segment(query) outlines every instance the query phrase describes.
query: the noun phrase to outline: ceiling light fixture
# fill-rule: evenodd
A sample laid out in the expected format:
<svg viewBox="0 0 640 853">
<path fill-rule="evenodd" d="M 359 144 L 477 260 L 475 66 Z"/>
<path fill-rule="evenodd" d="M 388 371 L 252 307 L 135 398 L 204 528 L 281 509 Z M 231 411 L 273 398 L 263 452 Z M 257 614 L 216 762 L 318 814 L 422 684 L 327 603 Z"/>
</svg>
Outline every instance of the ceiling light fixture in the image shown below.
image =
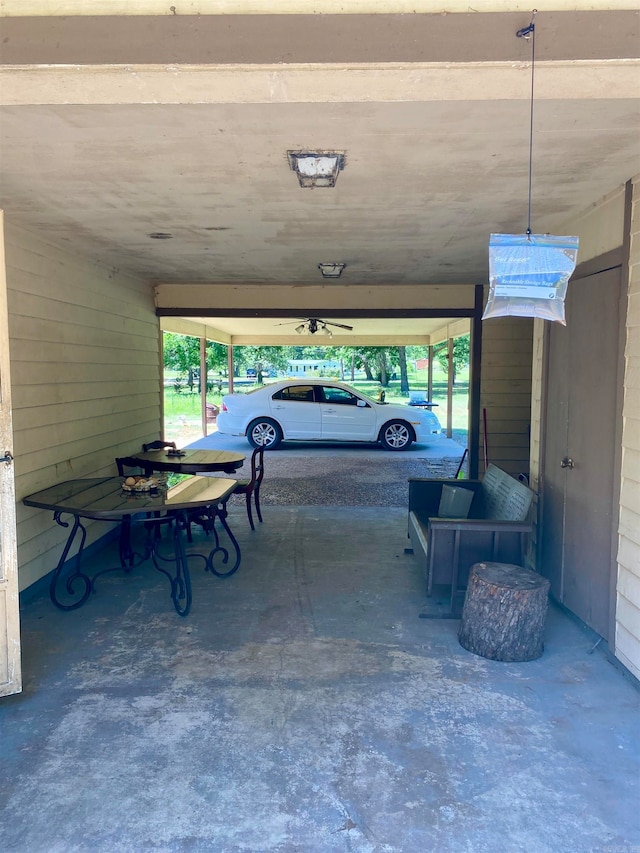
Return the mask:
<svg viewBox="0 0 640 853">
<path fill-rule="evenodd" d="M 323 277 L 328 278 L 339 278 L 347 264 L 343 263 L 319 263 L 318 267 Z"/>
<path fill-rule="evenodd" d="M 301 150 L 297 151 L 289 150 L 287 154 L 290 167 L 297 174 L 300 186 L 304 188 L 309 187 L 331 187 L 335 186 L 339 172 L 344 168 L 345 160 L 344 152 L 320 151 L 313 151 Z"/>
<path fill-rule="evenodd" d="M 326 321 L 316 318 L 308 318 L 295 327 L 295 332 L 299 334 L 307 334 L 312 335 L 319 333 L 332 338 L 334 333 L 327 326 L 331 326 L 349 331 L 353 331 L 353 327 L 345 324 L 330 321 Z M 288 325 L 288 323 L 277 324 L 280 325 Z"/>
</svg>

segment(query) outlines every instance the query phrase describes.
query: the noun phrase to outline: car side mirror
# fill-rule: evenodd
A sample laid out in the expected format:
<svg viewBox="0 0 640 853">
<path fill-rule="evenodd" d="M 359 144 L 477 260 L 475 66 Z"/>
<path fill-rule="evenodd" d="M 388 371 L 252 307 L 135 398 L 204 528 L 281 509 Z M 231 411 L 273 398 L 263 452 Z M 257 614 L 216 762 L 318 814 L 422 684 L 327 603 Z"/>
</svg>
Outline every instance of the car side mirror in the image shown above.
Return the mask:
<svg viewBox="0 0 640 853">
<path fill-rule="evenodd" d="M 358 399 L 356 404 L 357 406 L 362 408 L 367 407 L 367 402 L 361 399 Z"/>
</svg>

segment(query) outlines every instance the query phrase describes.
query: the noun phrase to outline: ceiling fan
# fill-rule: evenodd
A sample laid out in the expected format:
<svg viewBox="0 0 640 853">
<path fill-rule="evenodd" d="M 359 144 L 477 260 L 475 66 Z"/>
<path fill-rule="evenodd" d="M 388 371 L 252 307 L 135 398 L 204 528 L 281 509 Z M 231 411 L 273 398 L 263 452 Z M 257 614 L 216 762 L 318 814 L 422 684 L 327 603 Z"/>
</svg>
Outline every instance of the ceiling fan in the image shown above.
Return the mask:
<svg viewBox="0 0 640 853">
<path fill-rule="evenodd" d="M 316 318 L 298 318 L 302 321 L 295 329 L 296 333 L 301 334 L 307 333 L 313 335 L 319 332 L 330 337 L 333 335 L 328 326 L 332 326 L 352 331 L 354 327 L 347 325 L 323 320 Z M 281 323 L 276 325 L 282 325 L 291 324 L 299 321 L 291 321 L 291 323 Z"/>
</svg>

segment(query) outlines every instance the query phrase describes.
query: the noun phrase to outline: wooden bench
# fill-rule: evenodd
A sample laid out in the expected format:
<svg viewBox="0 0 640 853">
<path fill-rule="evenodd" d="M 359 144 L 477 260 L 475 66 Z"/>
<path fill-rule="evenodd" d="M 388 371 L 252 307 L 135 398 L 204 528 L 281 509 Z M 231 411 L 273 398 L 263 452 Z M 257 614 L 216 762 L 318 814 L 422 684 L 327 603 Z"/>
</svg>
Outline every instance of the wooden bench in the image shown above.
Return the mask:
<svg viewBox="0 0 640 853">
<path fill-rule="evenodd" d="M 491 561 L 524 566 L 527 535 L 532 533 L 531 506 L 534 495 L 533 490 L 491 463 L 482 480 L 441 480 L 414 478 L 409 479 L 409 509 L 408 532 L 412 547 L 409 551 L 417 557 L 425 573 L 427 595 L 431 596 L 436 585 L 449 587 L 452 613 L 456 611 L 456 597 L 466 586 L 470 569 L 475 563 Z M 442 517 L 443 496 L 448 497 L 452 488 L 469 490 L 473 493 L 467 517 Z"/>
</svg>

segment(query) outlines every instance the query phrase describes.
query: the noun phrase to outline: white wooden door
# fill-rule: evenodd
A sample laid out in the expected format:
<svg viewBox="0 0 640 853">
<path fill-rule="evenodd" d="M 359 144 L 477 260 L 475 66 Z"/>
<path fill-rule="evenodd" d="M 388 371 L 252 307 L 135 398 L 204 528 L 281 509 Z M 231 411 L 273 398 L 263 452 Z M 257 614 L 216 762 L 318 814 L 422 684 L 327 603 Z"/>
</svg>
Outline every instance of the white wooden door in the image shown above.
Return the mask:
<svg viewBox="0 0 640 853">
<path fill-rule="evenodd" d="M 0 697 L 22 691 L 21 670 L 19 608 L 15 490 L 13 458 L 13 438 L 11 404 L 8 321 L 3 214 L 0 210 Z"/>
</svg>

